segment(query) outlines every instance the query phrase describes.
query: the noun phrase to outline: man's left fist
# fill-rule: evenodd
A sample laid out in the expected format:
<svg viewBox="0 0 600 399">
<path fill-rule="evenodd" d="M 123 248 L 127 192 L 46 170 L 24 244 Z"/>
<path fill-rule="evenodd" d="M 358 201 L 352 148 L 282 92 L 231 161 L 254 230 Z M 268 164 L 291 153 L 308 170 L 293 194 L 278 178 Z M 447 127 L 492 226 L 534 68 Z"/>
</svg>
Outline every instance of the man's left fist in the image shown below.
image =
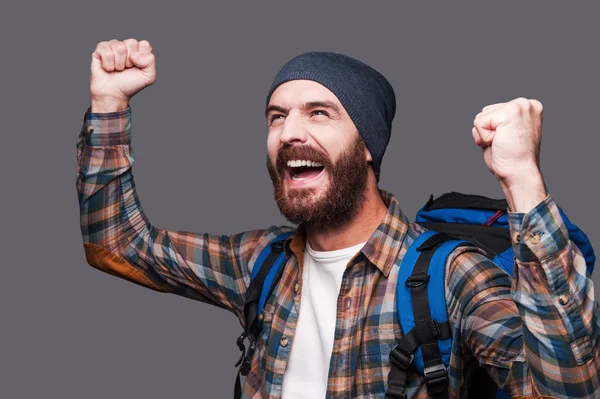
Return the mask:
<svg viewBox="0 0 600 399">
<path fill-rule="evenodd" d="M 534 99 L 518 98 L 506 103 L 500 103 L 486 106 L 474 119 L 472 133 L 476 144 L 483 149 L 485 163 L 499 181 L 509 182 L 513 180 L 518 180 L 528 174 L 540 173 L 539 168 L 540 149 L 542 129 L 543 107 L 539 101 Z"/>
</svg>

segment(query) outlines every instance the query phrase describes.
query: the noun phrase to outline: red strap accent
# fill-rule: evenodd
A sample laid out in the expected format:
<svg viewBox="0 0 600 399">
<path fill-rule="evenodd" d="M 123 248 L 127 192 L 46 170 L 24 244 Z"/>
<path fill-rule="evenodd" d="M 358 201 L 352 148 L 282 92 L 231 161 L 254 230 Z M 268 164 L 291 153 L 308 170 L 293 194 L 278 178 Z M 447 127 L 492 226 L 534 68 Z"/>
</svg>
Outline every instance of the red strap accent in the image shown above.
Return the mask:
<svg viewBox="0 0 600 399">
<path fill-rule="evenodd" d="M 484 225 L 489 226 L 490 226 L 502 216 L 502 215 L 506 212 L 502 210 L 498 210 L 493 216 L 484 223 Z"/>
</svg>

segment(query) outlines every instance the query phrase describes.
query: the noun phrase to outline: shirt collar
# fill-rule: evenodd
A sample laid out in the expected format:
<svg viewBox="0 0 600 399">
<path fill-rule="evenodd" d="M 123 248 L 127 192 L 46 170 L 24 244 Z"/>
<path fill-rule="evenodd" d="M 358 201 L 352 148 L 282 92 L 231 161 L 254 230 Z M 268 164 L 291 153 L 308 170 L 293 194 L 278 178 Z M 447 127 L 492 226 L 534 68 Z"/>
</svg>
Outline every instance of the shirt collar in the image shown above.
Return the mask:
<svg viewBox="0 0 600 399">
<path fill-rule="evenodd" d="M 386 214 L 377 228 L 370 237 L 361 250 L 365 257 L 387 277 L 396 260 L 405 238 L 408 230 L 409 221 L 403 213 L 400 207 L 398 200 L 390 193 L 380 189 L 380 196 L 388 208 Z M 306 230 L 304 225 L 300 224 L 293 236 L 287 239 L 285 247 L 287 253 L 296 255 L 302 268 L 303 258 L 306 242 Z"/>
</svg>

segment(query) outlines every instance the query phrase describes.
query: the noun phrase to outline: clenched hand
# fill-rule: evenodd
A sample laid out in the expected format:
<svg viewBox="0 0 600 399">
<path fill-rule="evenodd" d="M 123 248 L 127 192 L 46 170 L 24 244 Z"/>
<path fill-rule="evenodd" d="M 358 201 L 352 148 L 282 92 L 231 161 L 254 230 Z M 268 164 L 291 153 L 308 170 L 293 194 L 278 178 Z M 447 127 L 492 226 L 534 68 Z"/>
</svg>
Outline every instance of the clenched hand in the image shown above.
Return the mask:
<svg viewBox="0 0 600 399">
<path fill-rule="evenodd" d="M 92 112 L 112 112 L 124 109 L 128 106 L 129 101 L 135 94 L 156 81 L 156 75 L 155 58 L 150 44 L 147 40 L 138 41 L 132 38 L 123 41 L 115 40 L 99 42 L 92 56 L 90 82 L 90 89 Z"/>
</svg>

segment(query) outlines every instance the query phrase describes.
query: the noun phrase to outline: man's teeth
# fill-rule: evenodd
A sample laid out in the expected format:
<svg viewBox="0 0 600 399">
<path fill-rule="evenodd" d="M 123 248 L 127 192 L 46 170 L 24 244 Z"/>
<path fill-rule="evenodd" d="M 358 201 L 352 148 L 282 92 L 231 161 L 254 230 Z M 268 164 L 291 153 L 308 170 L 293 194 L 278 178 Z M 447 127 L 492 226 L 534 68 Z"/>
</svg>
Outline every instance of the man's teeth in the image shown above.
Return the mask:
<svg viewBox="0 0 600 399">
<path fill-rule="evenodd" d="M 306 160 L 292 160 L 287 162 L 287 166 L 290 167 L 299 167 L 303 166 L 314 167 L 322 167 L 323 165 L 322 163 Z"/>
</svg>

